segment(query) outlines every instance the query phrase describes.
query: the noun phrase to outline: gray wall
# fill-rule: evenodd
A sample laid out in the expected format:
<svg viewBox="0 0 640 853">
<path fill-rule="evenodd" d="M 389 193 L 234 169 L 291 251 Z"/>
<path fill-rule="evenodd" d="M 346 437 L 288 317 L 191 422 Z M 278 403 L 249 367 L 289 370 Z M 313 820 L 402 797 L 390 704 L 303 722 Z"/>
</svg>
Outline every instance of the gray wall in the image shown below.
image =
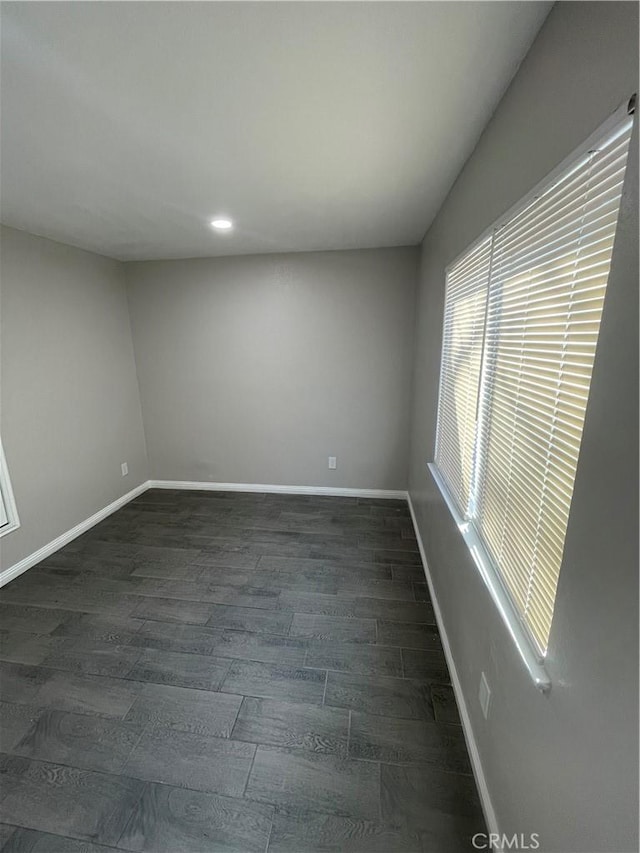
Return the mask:
<svg viewBox="0 0 640 853">
<path fill-rule="evenodd" d="M 433 458 L 445 272 L 444 266 L 576 147 L 637 88 L 638 6 L 631 3 L 561 3 L 556 5 L 423 242 L 418 304 L 415 388 L 410 475 L 410 491 L 500 829 L 504 832 L 540 832 L 542 849 L 550 851 L 637 851 L 638 559 L 638 445 L 638 297 L 637 134 L 630 154 L 625 193 L 606 300 L 550 642 L 547 666 L 554 686 L 547 697 L 536 690 L 522 664 L 425 464 Z M 493 693 L 489 718 L 485 722 L 477 701 L 480 672 L 485 670 Z"/>
<path fill-rule="evenodd" d="M 0 429 L 22 527 L 0 539 L 1 567 L 6 569 L 147 479 L 145 446 L 122 264 L 13 229 L 1 228 L 1 388 Z M 121 477 L 120 462 L 129 463 L 129 476 Z"/>
<path fill-rule="evenodd" d="M 132 321 L 151 476 L 156 479 L 394 489 L 406 489 L 415 291 L 419 251 L 415 248 L 274 255 L 132 263 L 126 265 Z M 327 456 L 338 456 L 338 469 L 328 471 Z"/>
</svg>

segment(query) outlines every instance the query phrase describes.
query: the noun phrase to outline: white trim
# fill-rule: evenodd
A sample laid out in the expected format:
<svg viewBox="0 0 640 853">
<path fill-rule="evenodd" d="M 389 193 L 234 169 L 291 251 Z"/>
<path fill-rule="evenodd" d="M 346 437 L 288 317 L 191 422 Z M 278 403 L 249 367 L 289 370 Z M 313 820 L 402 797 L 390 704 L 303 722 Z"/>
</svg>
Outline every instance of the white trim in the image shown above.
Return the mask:
<svg viewBox="0 0 640 853">
<path fill-rule="evenodd" d="M 0 572 L 0 587 L 1 587 L 49 556 L 115 512 L 133 499 L 147 490 L 150 486 L 147 481 L 122 496 L 90 517 L 86 519 L 2 572 Z"/>
<path fill-rule="evenodd" d="M 544 658 L 540 655 L 528 630 L 522 621 L 509 593 L 503 583 L 502 579 L 473 523 L 462 516 L 446 484 L 435 463 L 428 463 L 428 468 L 445 501 L 477 567 L 484 583 L 514 643 L 531 679 L 539 690 L 544 693 L 548 692 L 552 685 L 550 677 L 544 666 Z"/>
<path fill-rule="evenodd" d="M 356 489 L 308 486 L 296 486 L 186 481 L 172 481 L 148 480 L 53 540 L 12 566 L 0 573 L 0 587 L 1 587 L 49 556 L 115 512 L 133 499 L 151 488 L 185 490 L 200 490 L 318 495 L 408 500 L 408 493 L 403 490 Z"/>
<path fill-rule="evenodd" d="M 158 480 L 150 480 L 147 484 L 148 488 L 185 490 L 222 491 L 257 493 L 276 493 L 324 496 L 353 497 L 407 500 L 408 495 L 405 490 L 389 490 L 344 488 L 313 486 L 231 483 Z"/>
<path fill-rule="evenodd" d="M 463 731 L 487 827 L 489 833 L 499 834 L 498 823 L 485 776 L 465 699 L 440 608 L 429 569 L 425 551 L 410 494 L 407 495 L 408 504 L 434 612 L 448 667 L 462 724 Z"/>
<path fill-rule="evenodd" d="M 3 525 L 0 529 L 0 538 L 12 532 L 20 527 L 20 522 L 12 487 L 8 468 L 1 440 L 0 438 L 0 495 L 8 523 Z"/>
</svg>

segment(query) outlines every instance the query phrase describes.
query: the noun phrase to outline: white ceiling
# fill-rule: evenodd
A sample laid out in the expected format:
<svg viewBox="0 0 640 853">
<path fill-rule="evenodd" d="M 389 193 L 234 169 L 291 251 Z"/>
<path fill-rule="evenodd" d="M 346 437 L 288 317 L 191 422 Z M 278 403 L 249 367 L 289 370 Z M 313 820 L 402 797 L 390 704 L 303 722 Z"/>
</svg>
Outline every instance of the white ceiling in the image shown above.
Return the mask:
<svg viewBox="0 0 640 853">
<path fill-rule="evenodd" d="M 124 260 L 404 245 L 419 243 L 552 5 L 540 2 L 306 3 L 121 3 L 2 3 L 2 220 L 5 224 Z M 213 234 L 207 223 L 214 215 L 229 215 L 238 224 L 231 235 Z"/>
</svg>

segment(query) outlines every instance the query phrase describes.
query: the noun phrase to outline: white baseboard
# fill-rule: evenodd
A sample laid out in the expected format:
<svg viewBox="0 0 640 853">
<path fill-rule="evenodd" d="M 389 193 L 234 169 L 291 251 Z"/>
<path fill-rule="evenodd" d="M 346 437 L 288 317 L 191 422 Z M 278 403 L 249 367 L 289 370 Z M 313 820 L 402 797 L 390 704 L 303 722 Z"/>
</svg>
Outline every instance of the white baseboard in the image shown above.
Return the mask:
<svg viewBox="0 0 640 853">
<path fill-rule="evenodd" d="M 147 481 L 122 496 L 90 517 L 86 519 L 2 572 L 0 572 L 0 587 L 1 587 L 49 556 L 115 512 L 133 499 L 147 490 L 149 486 Z"/>
<path fill-rule="evenodd" d="M 408 498 L 409 508 L 435 616 L 447 663 L 461 719 L 463 730 L 482 807 L 485 820 L 489 833 L 499 834 L 496 816 L 488 788 L 470 718 L 448 637 L 429 569 L 425 551 L 410 494 Z"/>
<path fill-rule="evenodd" d="M 292 486 L 255 484 L 148 480 L 34 552 L 0 573 L 0 588 L 55 552 L 118 510 L 139 495 L 151 488 L 186 490 L 198 490 L 275 493 L 309 495 L 317 495 L 407 500 L 407 492 L 400 490 L 357 489 L 307 486 Z"/>
<path fill-rule="evenodd" d="M 185 481 L 156 480 L 151 480 L 147 482 L 148 488 L 186 490 L 227 491 L 257 493 L 274 493 L 325 496 L 374 498 L 383 499 L 396 499 L 407 500 L 407 492 L 403 490 L 360 489 L 310 486 L 256 484 Z"/>
</svg>

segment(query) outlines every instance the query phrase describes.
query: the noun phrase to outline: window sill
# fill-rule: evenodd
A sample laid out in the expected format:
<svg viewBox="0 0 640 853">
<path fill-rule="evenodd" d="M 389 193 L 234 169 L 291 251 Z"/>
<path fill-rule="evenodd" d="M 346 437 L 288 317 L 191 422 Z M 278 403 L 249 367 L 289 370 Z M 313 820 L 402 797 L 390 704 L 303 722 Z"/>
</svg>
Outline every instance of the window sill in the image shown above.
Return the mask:
<svg viewBox="0 0 640 853">
<path fill-rule="evenodd" d="M 462 517 L 434 463 L 429 463 L 428 468 L 444 499 L 459 529 L 493 601 L 514 642 L 522 660 L 536 687 L 543 692 L 548 692 L 551 687 L 551 681 L 540 655 L 529 636 L 511 602 L 484 546 L 472 525 Z"/>
<path fill-rule="evenodd" d="M 11 521 L 0 528 L 0 538 L 14 531 L 20 527 L 20 521 Z"/>
<path fill-rule="evenodd" d="M 1 440 L 0 443 L 0 509 L 1 513 L 0 518 L 4 523 L 0 527 L 0 538 L 14 531 L 20 527 L 20 522 L 12 489 Z"/>
</svg>

